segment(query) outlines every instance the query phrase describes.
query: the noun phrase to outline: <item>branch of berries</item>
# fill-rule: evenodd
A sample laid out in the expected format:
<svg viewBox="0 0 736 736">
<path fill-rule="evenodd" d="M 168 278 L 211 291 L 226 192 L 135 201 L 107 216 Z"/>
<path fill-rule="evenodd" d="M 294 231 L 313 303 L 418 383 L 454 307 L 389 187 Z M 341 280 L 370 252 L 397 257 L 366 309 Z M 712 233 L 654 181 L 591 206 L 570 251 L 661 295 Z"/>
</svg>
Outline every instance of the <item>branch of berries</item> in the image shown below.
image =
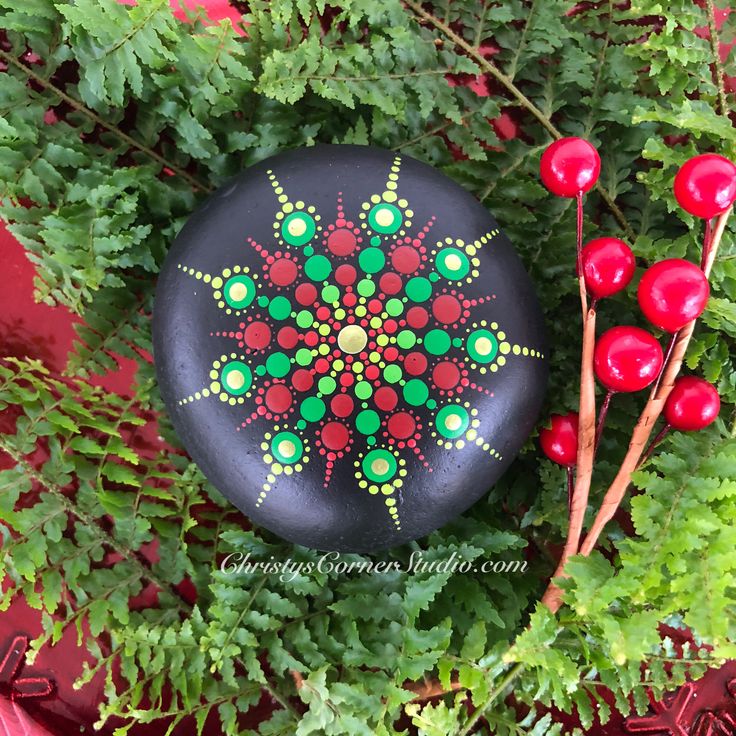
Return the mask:
<svg viewBox="0 0 736 736">
<path fill-rule="evenodd" d="M 715 420 L 721 407 L 717 390 L 703 379 L 692 376 L 677 377 L 696 323 L 706 306 L 710 292 L 708 280 L 729 215 L 736 200 L 736 164 L 717 154 L 705 154 L 693 157 L 682 166 L 675 177 L 674 192 L 679 205 L 691 214 L 706 221 L 700 266 L 683 259 L 668 259 L 655 263 L 644 272 L 637 291 L 639 307 L 649 323 L 671 335 L 666 349 L 646 330 L 632 326 L 615 326 L 596 339 L 595 333 L 596 313 L 599 301 L 626 288 L 635 273 L 635 258 L 629 246 L 614 237 L 600 237 L 582 246 L 583 195 L 595 185 L 600 171 L 600 159 L 594 146 L 579 138 L 566 138 L 553 142 L 541 157 L 540 170 L 543 183 L 554 195 L 577 199 L 577 275 L 579 283 L 583 331 L 578 412 L 552 416 L 548 426 L 540 432 L 541 447 L 548 458 L 567 468 L 569 519 L 567 539 L 554 577 L 564 577 L 567 560 L 575 554 L 589 555 L 626 494 L 633 472 L 650 457 L 656 446 L 670 430 L 693 431 L 703 429 Z M 611 401 L 615 394 L 641 391 L 650 386 L 649 397 L 633 431 L 628 450 L 588 532 L 581 542 L 595 457 Z M 551 580 L 542 601 L 554 613 L 562 604 L 562 590 Z M 596 420 L 595 377 L 607 391 Z M 664 413 L 664 426 L 650 443 L 650 437 L 659 418 Z"/>
</svg>

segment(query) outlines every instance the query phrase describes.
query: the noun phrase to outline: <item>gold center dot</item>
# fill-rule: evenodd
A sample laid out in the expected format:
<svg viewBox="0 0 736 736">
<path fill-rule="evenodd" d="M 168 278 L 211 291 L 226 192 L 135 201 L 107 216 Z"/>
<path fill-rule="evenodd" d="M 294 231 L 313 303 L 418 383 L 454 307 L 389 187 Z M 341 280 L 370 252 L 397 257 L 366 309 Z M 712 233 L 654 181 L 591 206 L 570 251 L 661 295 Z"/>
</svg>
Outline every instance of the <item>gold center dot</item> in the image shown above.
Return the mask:
<svg viewBox="0 0 736 736">
<path fill-rule="evenodd" d="M 338 337 L 338 345 L 341 350 L 346 353 L 353 354 L 358 353 L 364 349 L 367 343 L 367 335 L 363 327 L 356 325 L 348 325 L 340 330 Z"/>
<path fill-rule="evenodd" d="M 284 457 L 289 458 L 293 457 L 296 451 L 296 448 L 293 442 L 289 440 L 282 440 L 278 446 L 279 453 Z"/>
<path fill-rule="evenodd" d="M 288 226 L 288 230 L 291 235 L 296 237 L 300 236 L 304 234 L 306 230 L 306 223 L 301 219 L 296 218 L 290 221 Z"/>
<path fill-rule="evenodd" d="M 371 464 L 371 469 L 374 474 L 378 476 L 383 476 L 388 472 L 389 468 L 389 464 L 387 460 L 382 458 L 374 460 Z"/>
<path fill-rule="evenodd" d="M 445 258 L 445 264 L 446 268 L 452 271 L 460 270 L 462 263 L 460 257 L 456 254 L 452 253 Z"/>
<path fill-rule="evenodd" d="M 241 282 L 236 282 L 230 287 L 229 291 L 229 295 L 232 300 L 237 301 L 242 301 L 246 297 L 247 293 L 247 288 L 245 284 Z"/>
<path fill-rule="evenodd" d="M 375 218 L 376 222 L 382 227 L 387 227 L 393 224 L 394 216 L 392 212 L 387 208 L 381 208 L 376 211 Z"/>
<path fill-rule="evenodd" d="M 492 348 L 492 344 L 489 338 L 485 337 L 481 337 L 476 341 L 475 346 L 476 352 L 481 355 L 487 355 L 491 352 Z"/>
<path fill-rule="evenodd" d="M 245 378 L 242 372 L 238 370 L 233 370 L 228 374 L 227 379 L 228 386 L 236 390 L 240 389 L 245 383 Z"/>
<path fill-rule="evenodd" d="M 450 414 L 445 420 L 445 427 L 450 431 L 455 431 L 459 429 L 462 424 L 462 420 L 460 416 L 456 414 Z"/>
</svg>

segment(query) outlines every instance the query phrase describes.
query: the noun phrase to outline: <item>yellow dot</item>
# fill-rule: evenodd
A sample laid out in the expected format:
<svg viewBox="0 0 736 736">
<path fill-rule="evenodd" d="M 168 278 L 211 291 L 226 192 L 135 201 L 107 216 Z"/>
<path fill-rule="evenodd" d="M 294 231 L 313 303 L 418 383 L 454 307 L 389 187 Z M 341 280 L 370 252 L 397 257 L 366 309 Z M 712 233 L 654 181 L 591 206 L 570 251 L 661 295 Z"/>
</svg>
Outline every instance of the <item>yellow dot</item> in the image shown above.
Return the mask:
<svg viewBox="0 0 736 736">
<path fill-rule="evenodd" d="M 293 442 L 289 440 L 282 440 L 278 446 L 279 453 L 282 457 L 289 458 L 293 457 L 296 451 L 296 448 Z"/>
<path fill-rule="evenodd" d="M 392 225 L 394 221 L 394 216 L 390 209 L 384 207 L 377 210 L 375 214 L 375 219 L 378 225 L 382 227 L 388 227 Z"/>
<path fill-rule="evenodd" d="M 451 414 L 446 417 L 445 422 L 445 427 L 450 431 L 456 431 L 461 427 L 462 423 L 462 419 L 459 415 L 455 414 Z"/>
<path fill-rule="evenodd" d="M 229 295 L 232 300 L 237 302 L 241 301 L 246 297 L 247 293 L 247 286 L 240 282 L 236 282 L 230 287 L 229 291 Z"/>
<path fill-rule="evenodd" d="M 492 344 L 490 340 L 486 337 L 481 337 L 476 341 L 475 345 L 475 349 L 478 354 L 484 356 L 490 354 L 492 348 Z"/>
<path fill-rule="evenodd" d="M 289 234 L 295 237 L 299 237 L 303 235 L 306 231 L 306 224 L 304 220 L 297 218 L 292 219 L 287 227 Z"/>
<path fill-rule="evenodd" d="M 349 325 L 341 329 L 338 335 L 338 345 L 341 350 L 346 353 L 353 354 L 358 353 L 365 348 L 367 341 L 367 335 L 363 327 L 356 325 Z"/>
<path fill-rule="evenodd" d="M 446 268 L 452 271 L 456 271 L 460 269 L 462 264 L 460 257 L 456 254 L 450 253 L 445 259 L 445 264 Z"/>
<path fill-rule="evenodd" d="M 227 376 L 226 380 L 229 387 L 235 390 L 239 389 L 243 386 L 245 382 L 245 378 L 242 372 L 238 370 L 232 370 Z"/>
<path fill-rule="evenodd" d="M 371 471 L 376 475 L 383 475 L 387 473 L 389 469 L 389 465 L 387 460 L 383 458 L 379 458 L 374 460 L 371 464 Z"/>
</svg>

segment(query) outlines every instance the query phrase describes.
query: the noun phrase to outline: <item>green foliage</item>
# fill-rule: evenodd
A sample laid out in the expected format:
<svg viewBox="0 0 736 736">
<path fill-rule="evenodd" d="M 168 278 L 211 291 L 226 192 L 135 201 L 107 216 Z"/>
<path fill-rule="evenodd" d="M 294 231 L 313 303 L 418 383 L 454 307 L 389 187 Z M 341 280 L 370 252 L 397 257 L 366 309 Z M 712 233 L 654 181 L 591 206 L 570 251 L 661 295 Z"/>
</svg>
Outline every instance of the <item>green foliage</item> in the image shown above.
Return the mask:
<svg viewBox="0 0 736 736">
<path fill-rule="evenodd" d="M 150 419 L 161 406 L 151 364 L 150 317 L 154 281 L 169 244 L 197 201 L 238 171 L 282 149 L 317 142 L 374 143 L 429 162 L 455 178 L 492 210 L 525 259 L 548 317 L 551 358 L 550 412 L 575 407 L 577 389 L 570 370 L 579 354 L 577 284 L 572 271 L 575 221 L 573 202 L 550 197 L 538 181 L 538 158 L 552 136 L 582 134 L 598 146 L 604 163 L 601 184 L 586 200 L 585 234 L 615 234 L 631 241 L 641 266 L 663 257 L 699 258 L 700 224 L 677 208 L 670 185 L 677 167 L 697 150 L 736 155 L 736 134 L 728 113 L 732 104 L 706 32 L 708 4 L 643 0 L 630 7 L 612 2 L 440 0 L 419 6 L 412 0 L 352 0 L 329 8 L 323 0 L 252 0 L 239 33 L 228 20 L 207 25 L 196 11 L 185 24 L 175 19 L 166 0 L 140 0 L 132 7 L 109 0 L 0 0 L 2 83 L 0 87 L 0 213 L 37 267 L 36 298 L 67 307 L 83 318 L 64 376 L 53 375 L 37 361 L 9 359 L 0 364 L 0 404 L 16 422 L 0 436 L 0 448 L 12 461 L 0 474 L 1 572 L 8 578 L 0 609 L 20 595 L 41 612 L 44 630 L 32 650 L 56 643 L 69 626 L 85 639 L 92 658 L 77 686 L 103 671 L 107 682 L 99 721 L 121 717 L 120 735 L 137 722 L 156 722 L 170 734 L 188 717 L 199 727 L 218 717 L 226 734 L 255 734 L 237 721 L 266 694 L 275 711 L 257 730 L 263 735 L 399 734 L 398 717 L 416 734 L 559 734 L 562 728 L 534 702 L 577 713 L 583 730 L 609 717 L 608 691 L 621 709 L 647 709 L 646 688 L 659 695 L 734 653 L 734 430 L 721 422 L 699 436 L 672 436 L 637 476 L 629 509 L 636 533 L 628 539 L 611 523 L 601 553 L 571 561 L 565 606 L 556 618 L 536 602 L 555 563 L 549 547 L 565 535 L 566 497 L 563 471 L 538 457 L 532 443 L 486 498 L 453 523 L 413 544 L 374 556 L 343 556 L 344 563 L 394 562 L 399 568 L 382 575 L 319 568 L 319 555 L 249 528 L 182 454 L 165 417 Z M 736 396 L 736 253 L 730 225 L 712 274 L 712 298 L 687 355 L 686 366 L 718 384 L 724 419 L 732 423 Z M 598 502 L 624 451 L 642 397 L 618 396 L 599 453 L 591 499 Z M 407 562 L 418 551 L 428 560 L 529 560 L 527 571 L 513 574 L 408 572 Z M 121 355 L 139 363 L 135 394 L 126 400 L 89 386 L 88 375 L 113 369 Z M 228 554 L 293 561 L 291 575 L 256 572 L 225 573 L 219 563 Z M 599 327 L 640 321 L 630 291 L 601 305 Z M 680 647 L 662 633 L 661 625 L 692 628 L 696 644 Z M 174 448 L 160 455 L 139 438 L 154 425 Z M 492 121 L 503 115 L 519 123 L 520 136 L 501 141 Z M 476 77 L 489 96 L 444 81 L 448 74 Z M 181 596 L 184 579 L 198 589 L 196 606 Z M 131 599 L 154 591 L 157 605 L 144 607 Z"/>
</svg>

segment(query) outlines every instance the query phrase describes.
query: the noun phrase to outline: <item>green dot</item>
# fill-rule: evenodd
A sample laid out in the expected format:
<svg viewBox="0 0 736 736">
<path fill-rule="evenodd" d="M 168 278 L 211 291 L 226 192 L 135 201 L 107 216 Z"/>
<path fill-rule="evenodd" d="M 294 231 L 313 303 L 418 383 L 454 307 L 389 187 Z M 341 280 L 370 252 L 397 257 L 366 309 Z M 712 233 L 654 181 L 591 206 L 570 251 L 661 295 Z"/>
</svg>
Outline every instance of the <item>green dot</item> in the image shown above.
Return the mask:
<svg viewBox="0 0 736 736">
<path fill-rule="evenodd" d="M 431 296 L 432 290 L 432 285 L 426 278 L 420 277 L 414 277 L 407 282 L 405 289 L 407 295 L 413 302 L 422 302 L 427 300 Z"/>
<path fill-rule="evenodd" d="M 356 396 L 360 399 L 367 399 L 373 394 L 373 390 L 370 384 L 366 381 L 361 381 L 356 384 L 355 388 L 355 392 Z"/>
<path fill-rule="evenodd" d="M 463 407 L 459 405 L 449 405 L 443 407 L 437 414 L 435 421 L 435 425 L 439 433 L 448 438 L 456 438 L 462 435 L 467 429 L 469 422 L 469 418 L 467 410 Z"/>
<path fill-rule="evenodd" d="M 337 286 L 333 285 L 328 285 L 322 289 L 321 295 L 324 302 L 328 304 L 332 304 L 338 301 L 340 296 L 340 292 Z"/>
<path fill-rule="evenodd" d="M 303 451 L 303 445 L 301 439 L 296 435 L 291 432 L 280 432 L 274 436 L 271 442 L 271 451 L 275 458 L 281 463 L 290 464 L 296 463 L 302 457 Z"/>
<path fill-rule="evenodd" d="M 356 427 L 359 432 L 365 435 L 372 435 L 380 428 L 380 417 L 375 411 L 368 409 L 360 412 L 356 418 Z"/>
<path fill-rule="evenodd" d="M 416 335 L 410 330 L 401 330 L 397 336 L 397 343 L 401 349 L 409 349 L 416 344 Z"/>
<path fill-rule="evenodd" d="M 304 265 L 306 275 L 313 281 L 322 281 L 328 277 L 332 270 L 332 265 L 330 261 L 326 256 L 320 255 L 315 255 L 309 258 L 308 258 Z"/>
<path fill-rule="evenodd" d="M 373 246 L 378 246 L 381 244 L 381 240 L 380 236 L 374 236 L 376 235 L 372 236 L 370 240 L 370 244 Z"/>
<path fill-rule="evenodd" d="M 308 309 L 303 309 L 298 312 L 296 318 L 297 325 L 302 328 L 308 328 L 312 326 L 314 319 L 312 314 Z"/>
<path fill-rule="evenodd" d="M 310 349 L 306 348 L 301 348 L 297 350 L 295 355 L 295 359 L 298 365 L 303 366 L 307 366 L 311 364 L 313 357 Z"/>
<path fill-rule="evenodd" d="M 498 341 L 495 335 L 488 330 L 482 329 L 478 329 L 471 333 L 467 339 L 466 348 L 469 354 L 472 358 L 480 363 L 489 363 L 493 361 L 497 354 L 498 350 Z"/>
<path fill-rule="evenodd" d="M 379 203 L 372 208 L 368 215 L 368 220 L 372 229 L 379 233 L 390 234 L 395 233 L 401 226 L 403 219 L 400 210 L 392 204 L 384 203 Z"/>
<path fill-rule="evenodd" d="M 397 470 L 398 465 L 396 459 L 393 454 L 386 450 L 378 448 L 367 453 L 362 462 L 362 468 L 365 475 L 371 480 L 375 482 L 384 482 L 393 477 Z"/>
<path fill-rule="evenodd" d="M 433 399 L 428 399 L 426 402 L 426 407 L 431 410 L 435 409 L 437 405 L 437 402 Z"/>
<path fill-rule="evenodd" d="M 439 280 L 440 276 L 435 272 L 431 272 L 428 277 L 431 282 L 436 282 Z"/>
<path fill-rule="evenodd" d="M 401 367 L 395 364 L 391 364 L 384 369 L 383 373 L 385 380 L 389 383 L 395 383 L 401 380 L 402 375 L 402 371 Z"/>
<path fill-rule="evenodd" d="M 426 384 L 421 379 L 412 379 L 407 382 L 403 388 L 403 393 L 405 401 L 412 406 L 421 406 L 426 402 L 429 396 L 429 390 Z"/>
<path fill-rule="evenodd" d="M 445 331 L 438 329 L 433 329 L 428 332 L 423 339 L 423 343 L 426 350 L 433 355 L 442 355 L 450 349 L 451 343 L 451 338 Z"/>
<path fill-rule="evenodd" d="M 287 243 L 298 246 L 305 245 L 314 236 L 316 229 L 315 221 L 310 215 L 304 212 L 293 212 L 284 219 L 281 229 L 282 236 Z"/>
<path fill-rule="evenodd" d="M 223 288 L 223 293 L 225 300 L 229 306 L 238 309 L 242 309 L 250 305 L 255 298 L 256 290 L 253 280 L 247 275 L 241 274 L 228 279 Z"/>
<path fill-rule="evenodd" d="M 288 299 L 283 296 L 276 296 L 271 301 L 268 308 L 269 313 L 275 320 L 283 320 L 289 317 L 291 313 L 291 305 Z"/>
<path fill-rule="evenodd" d="M 288 356 L 280 352 L 272 353 L 267 359 L 266 364 L 266 369 L 271 376 L 278 378 L 280 378 L 288 374 L 291 364 Z"/>
<path fill-rule="evenodd" d="M 436 256 L 436 266 L 441 275 L 448 279 L 455 280 L 460 280 L 466 276 L 470 269 L 469 261 L 466 255 L 460 249 L 452 248 L 445 248 Z"/>
<path fill-rule="evenodd" d="M 297 428 L 302 430 L 306 428 L 307 424 L 303 419 L 299 419 L 296 424 Z"/>
<path fill-rule="evenodd" d="M 302 417 L 309 422 L 317 422 L 324 416 L 326 409 L 325 403 L 320 398 L 313 396 L 307 398 L 301 403 L 300 412 Z"/>
<path fill-rule="evenodd" d="M 308 257 L 314 254 L 314 248 L 310 245 L 311 246 L 307 246 L 303 249 L 304 255 Z"/>
<path fill-rule="evenodd" d="M 230 394 L 238 396 L 247 392 L 252 384 L 252 375 L 249 366 L 239 361 L 232 361 L 222 368 L 220 376 L 220 382 L 224 389 Z"/>
<path fill-rule="evenodd" d="M 376 442 L 376 440 L 375 436 L 370 436 L 366 438 L 366 444 L 373 446 Z"/>
<path fill-rule="evenodd" d="M 266 296 L 260 296 L 257 301 L 258 305 L 262 307 L 266 307 L 269 303 L 269 298 Z"/>
<path fill-rule="evenodd" d="M 358 282 L 357 286 L 357 290 L 360 295 L 366 297 L 373 295 L 376 289 L 376 285 L 372 280 L 368 279 L 363 279 Z"/>
<path fill-rule="evenodd" d="M 359 263 L 361 268 L 367 273 L 374 273 L 381 270 L 385 264 L 385 255 L 382 250 L 375 248 L 370 248 L 362 251 L 359 256 Z"/>
<path fill-rule="evenodd" d="M 266 373 L 266 368 L 264 365 L 260 365 L 255 368 L 255 373 L 259 376 L 264 376 Z"/>
<path fill-rule="evenodd" d="M 457 337 L 452 339 L 452 345 L 457 348 L 462 346 L 462 339 Z"/>
<path fill-rule="evenodd" d="M 391 316 L 398 316 L 402 314 L 404 308 L 403 303 L 400 299 L 394 298 L 390 298 L 386 303 L 386 309 L 387 313 Z"/>
<path fill-rule="evenodd" d="M 328 376 L 323 376 L 318 383 L 318 389 L 323 395 L 328 395 L 334 392 L 337 386 L 336 381 L 332 377 Z"/>
</svg>

